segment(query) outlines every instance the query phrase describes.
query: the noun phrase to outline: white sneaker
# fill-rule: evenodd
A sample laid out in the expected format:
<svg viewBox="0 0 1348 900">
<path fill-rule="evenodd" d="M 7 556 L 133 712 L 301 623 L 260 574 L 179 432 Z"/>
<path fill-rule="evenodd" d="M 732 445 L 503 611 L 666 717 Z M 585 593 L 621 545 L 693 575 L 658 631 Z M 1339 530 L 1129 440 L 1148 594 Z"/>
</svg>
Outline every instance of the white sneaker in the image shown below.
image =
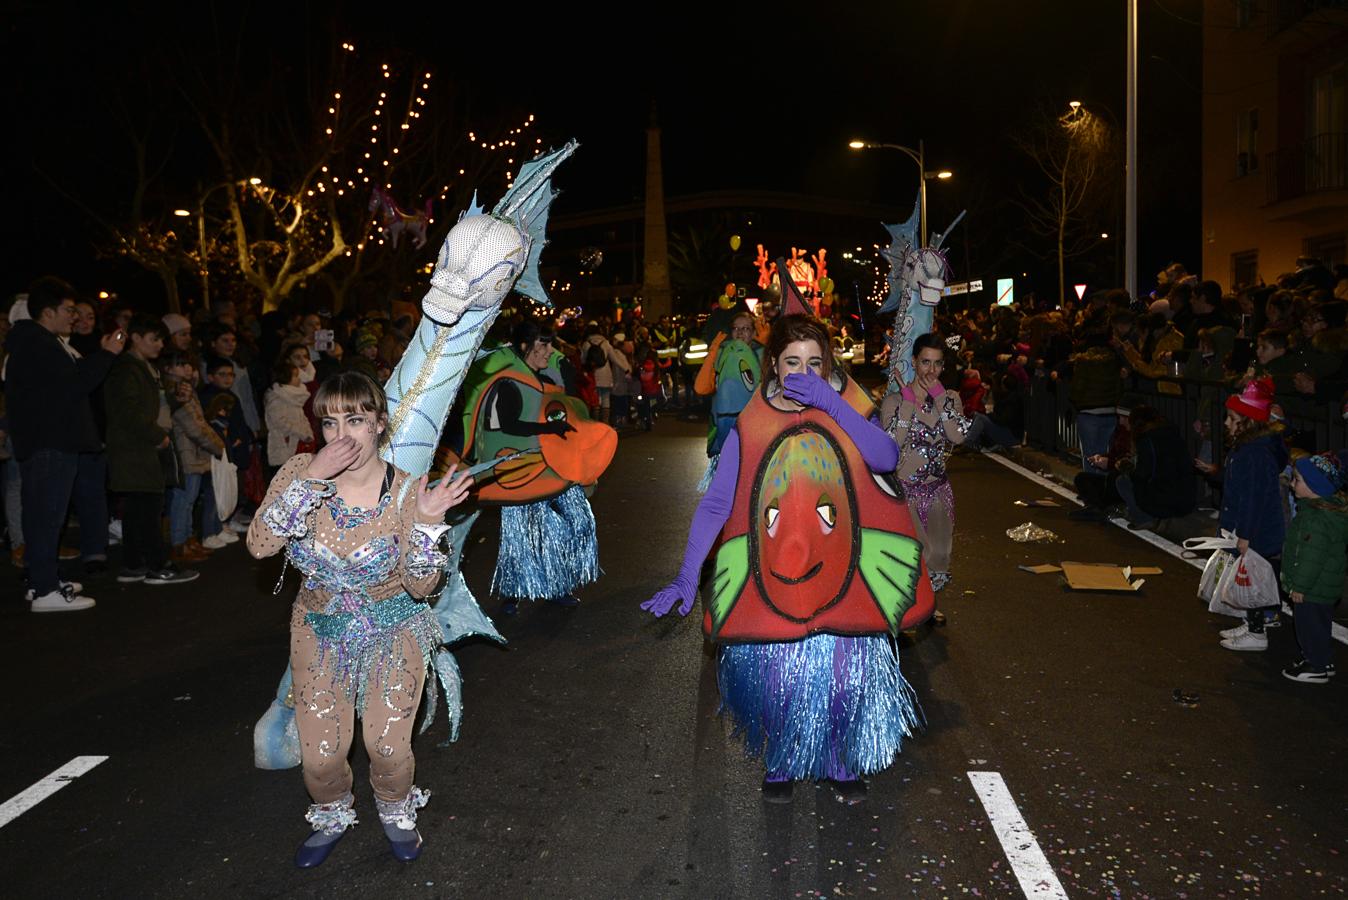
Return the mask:
<svg viewBox="0 0 1348 900">
<path fill-rule="evenodd" d="M 1227 649 L 1237 651 L 1262 651 L 1267 649 L 1268 643 L 1267 635 L 1260 633 L 1252 633 L 1248 632 L 1235 637 L 1222 640 L 1220 645 Z"/>
<path fill-rule="evenodd" d="M 219 537 L 227 544 L 231 544 L 238 543 L 240 540 L 239 534 L 231 530 L 224 530 L 219 533 Z M 247 527 L 245 526 L 243 533 L 246 533 Z"/>
<path fill-rule="evenodd" d="M 58 590 L 65 593 L 78 594 L 82 591 L 83 587 L 82 583 L 60 580 Z M 32 603 L 36 598 L 35 590 L 31 588 L 26 591 L 25 598 L 27 602 Z"/>
<path fill-rule="evenodd" d="M 232 542 L 237 541 L 237 537 L 231 535 L 234 539 L 233 541 L 226 539 L 225 535 L 231 533 L 223 531 L 205 538 L 201 542 L 202 546 L 210 550 L 217 550 L 222 549 Z"/>
<path fill-rule="evenodd" d="M 122 539 L 122 522 L 118 519 L 114 519 L 109 521 L 108 529 L 109 543 L 120 543 Z"/>
<path fill-rule="evenodd" d="M 1242 623 L 1232 628 L 1222 630 L 1220 634 L 1223 639 L 1234 639 L 1239 637 L 1248 633 L 1248 623 Z"/>
<path fill-rule="evenodd" d="M 83 596 L 72 590 L 59 589 L 38 597 L 34 597 L 30 602 L 30 610 L 35 613 L 76 611 L 90 608 L 95 606 L 96 600 Z"/>
<path fill-rule="evenodd" d="M 232 520 L 224 523 L 222 532 L 227 531 L 239 534 L 247 532 L 249 527 L 248 523 L 244 522 L 243 523 Z"/>
</svg>

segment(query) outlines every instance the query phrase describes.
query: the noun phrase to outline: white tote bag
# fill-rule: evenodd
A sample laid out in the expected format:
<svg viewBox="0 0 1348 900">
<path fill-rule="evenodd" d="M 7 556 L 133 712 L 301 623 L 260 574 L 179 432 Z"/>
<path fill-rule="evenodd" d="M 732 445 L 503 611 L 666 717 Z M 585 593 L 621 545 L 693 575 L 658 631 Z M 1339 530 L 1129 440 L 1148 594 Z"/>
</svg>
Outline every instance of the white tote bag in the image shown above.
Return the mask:
<svg viewBox="0 0 1348 900">
<path fill-rule="evenodd" d="M 218 517 L 221 522 L 227 521 L 233 514 L 237 506 L 238 491 L 237 467 L 223 454 L 220 458 L 211 457 L 211 476 Z"/>
<path fill-rule="evenodd" d="M 1223 581 L 1217 597 L 1221 602 L 1240 611 L 1279 605 L 1279 595 L 1276 576 L 1270 563 L 1254 550 L 1248 550 L 1238 561 L 1231 576 Z"/>
</svg>

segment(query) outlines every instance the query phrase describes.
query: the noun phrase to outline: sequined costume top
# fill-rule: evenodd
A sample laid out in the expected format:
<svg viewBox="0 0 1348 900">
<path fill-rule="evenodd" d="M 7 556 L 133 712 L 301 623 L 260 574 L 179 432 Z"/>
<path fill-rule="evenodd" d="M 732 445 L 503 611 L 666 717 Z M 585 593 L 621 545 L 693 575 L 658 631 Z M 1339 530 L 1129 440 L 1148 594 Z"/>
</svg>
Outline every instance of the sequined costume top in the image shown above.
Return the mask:
<svg viewBox="0 0 1348 900">
<path fill-rule="evenodd" d="M 290 562 L 305 576 L 296 600 L 296 612 L 329 613 L 347 612 L 406 593 L 419 601 L 433 593 L 443 572 L 447 556 L 440 548 L 440 539 L 447 527 L 439 522 L 416 522 L 416 490 L 409 489 L 403 497 L 403 487 L 410 475 L 395 468 L 391 486 L 374 508 L 350 508 L 337 496 L 334 482 L 304 477 L 313 455 L 300 453 L 286 462 L 276 475 L 248 531 L 247 546 L 254 558 L 268 557 L 284 549 Z"/>
<path fill-rule="evenodd" d="M 964 416 L 959 396 L 954 391 L 946 391 L 938 385 L 919 407 L 910 385 L 888 396 L 881 408 L 881 422 L 899 446 L 900 458 L 896 474 L 905 484 L 914 485 L 944 482 L 946 478 L 946 460 L 955 445 L 963 442 L 972 422 Z"/>
</svg>

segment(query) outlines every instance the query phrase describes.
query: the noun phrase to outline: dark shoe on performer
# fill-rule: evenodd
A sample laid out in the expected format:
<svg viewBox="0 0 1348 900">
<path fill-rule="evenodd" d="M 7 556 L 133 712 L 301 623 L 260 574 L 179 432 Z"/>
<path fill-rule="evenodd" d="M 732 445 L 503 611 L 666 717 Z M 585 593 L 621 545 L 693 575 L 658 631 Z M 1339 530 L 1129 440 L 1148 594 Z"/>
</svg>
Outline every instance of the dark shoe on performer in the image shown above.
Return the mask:
<svg viewBox="0 0 1348 900">
<path fill-rule="evenodd" d="M 313 868 L 321 865 L 328 857 L 347 830 L 358 821 L 353 809 L 353 796 L 349 793 L 343 798 L 331 803 L 311 805 L 305 817 L 314 830 L 297 850 L 295 856 L 295 865 L 300 868 Z"/>
<path fill-rule="evenodd" d="M 411 862 L 419 856 L 423 846 L 423 840 L 416 828 L 417 811 L 427 804 L 431 793 L 413 785 L 406 797 L 398 801 L 384 801 L 376 798 L 376 805 L 383 828 L 394 857 L 402 862 Z"/>
<path fill-rule="evenodd" d="M 867 783 L 862 779 L 844 780 L 834 780 L 833 783 L 836 799 L 840 802 L 850 805 L 857 805 L 866 799 L 868 788 Z"/>
<path fill-rule="evenodd" d="M 793 786 L 794 782 L 787 780 L 776 781 L 765 777 L 762 786 L 762 795 L 765 802 L 777 804 L 788 804 L 792 802 Z"/>
</svg>

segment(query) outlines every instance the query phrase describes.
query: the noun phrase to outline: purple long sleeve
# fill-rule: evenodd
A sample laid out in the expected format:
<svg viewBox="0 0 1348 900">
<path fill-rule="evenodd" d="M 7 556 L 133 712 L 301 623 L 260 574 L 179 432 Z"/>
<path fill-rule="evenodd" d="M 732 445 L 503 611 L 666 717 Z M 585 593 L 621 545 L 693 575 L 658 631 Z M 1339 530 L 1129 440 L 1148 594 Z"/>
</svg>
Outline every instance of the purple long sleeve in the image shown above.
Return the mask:
<svg viewBox="0 0 1348 900">
<path fill-rule="evenodd" d="M 737 429 L 732 429 L 722 448 L 711 484 L 699 504 L 693 518 L 678 582 L 696 589 L 702 565 L 731 512 L 738 476 L 740 456 Z"/>
<path fill-rule="evenodd" d="M 827 411 L 853 442 L 869 468 L 875 473 L 886 473 L 895 471 L 899 457 L 897 443 L 878 423 L 878 417 L 869 421 L 839 397 L 839 402 Z"/>
</svg>

